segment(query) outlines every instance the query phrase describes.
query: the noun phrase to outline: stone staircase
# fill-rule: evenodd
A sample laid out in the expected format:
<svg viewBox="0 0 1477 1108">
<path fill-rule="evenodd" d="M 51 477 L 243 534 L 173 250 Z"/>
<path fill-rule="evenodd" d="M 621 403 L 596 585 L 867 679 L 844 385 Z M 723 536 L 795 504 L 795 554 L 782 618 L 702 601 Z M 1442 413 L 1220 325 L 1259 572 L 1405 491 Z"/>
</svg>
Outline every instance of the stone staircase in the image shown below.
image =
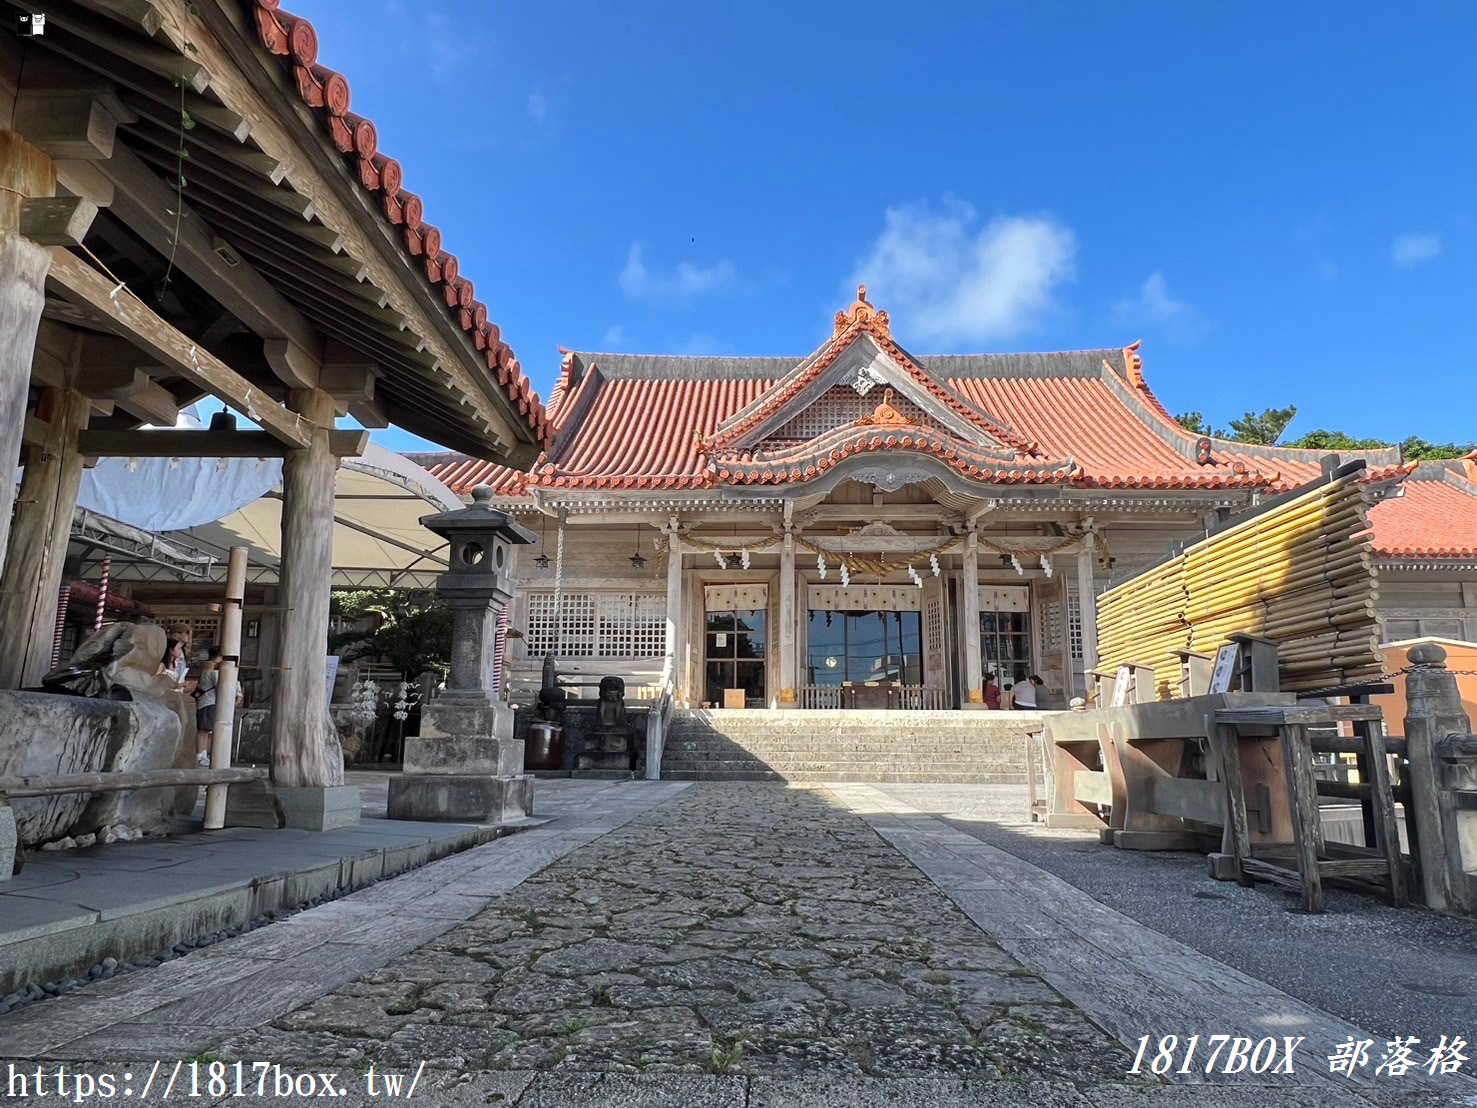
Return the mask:
<svg viewBox="0 0 1477 1108">
<path fill-rule="evenodd" d="M 661 779 L 686 780 L 1022 784 L 1025 779 L 1024 736 L 1041 726 L 1042 712 L 936 711 L 710 710 L 678 709 L 671 717 L 664 745 Z"/>
</svg>

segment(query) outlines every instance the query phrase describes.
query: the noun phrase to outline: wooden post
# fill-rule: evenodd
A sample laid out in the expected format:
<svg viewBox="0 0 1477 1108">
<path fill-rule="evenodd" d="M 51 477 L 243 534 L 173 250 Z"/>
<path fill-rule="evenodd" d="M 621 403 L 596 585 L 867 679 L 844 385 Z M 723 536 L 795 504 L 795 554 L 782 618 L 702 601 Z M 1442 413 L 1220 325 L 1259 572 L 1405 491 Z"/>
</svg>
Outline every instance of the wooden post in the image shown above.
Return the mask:
<svg viewBox="0 0 1477 1108">
<path fill-rule="evenodd" d="M 962 558 L 962 617 L 964 642 L 966 702 L 975 705 L 984 704 L 980 630 L 978 535 L 972 530 L 967 536 Z"/>
<path fill-rule="evenodd" d="M 1406 818 L 1411 837 L 1413 861 L 1417 862 L 1426 905 L 1439 912 L 1477 911 L 1477 898 L 1464 871 L 1462 821 L 1471 814 L 1458 810 L 1455 797 L 1446 791 L 1438 747 L 1449 735 L 1470 735 L 1472 724 L 1465 713 L 1457 681 L 1446 665 L 1446 650 L 1434 643 L 1422 643 L 1407 652 L 1412 667 L 1406 674 L 1407 709 L 1404 726 L 1410 775 L 1409 802 Z"/>
<path fill-rule="evenodd" d="M 13 131 L 0 131 L 0 566 L 5 563 L 16 491 L 13 475 L 19 463 L 36 337 L 45 301 L 44 284 L 52 259 L 51 250 L 22 237 L 19 232 L 23 205 L 27 198 L 53 195 L 57 184 L 52 160 Z"/>
<path fill-rule="evenodd" d="M 331 585 L 334 498 L 337 461 L 330 448 L 329 435 L 335 413 L 332 395 L 317 389 L 290 390 L 290 407 L 313 425 L 308 448 L 287 451 L 283 470 L 281 600 L 283 614 L 277 646 L 277 671 L 272 708 L 272 778 L 277 786 L 325 788 L 344 784 L 342 753 L 325 703 L 326 663 Z"/>
<path fill-rule="evenodd" d="M 665 646 L 666 656 L 664 678 L 672 684 L 677 703 L 684 703 L 685 691 L 681 686 L 685 676 L 682 655 L 682 580 L 682 546 L 679 534 L 674 527 L 669 534 L 669 549 L 667 571 Z"/>
<path fill-rule="evenodd" d="M 1077 556 L 1078 587 L 1083 651 L 1084 672 L 1096 670 L 1099 661 L 1097 639 L 1095 576 L 1094 572 L 1095 536 L 1091 531 L 1084 533 L 1081 548 Z"/>
<path fill-rule="evenodd" d="M 238 546 L 230 548 L 219 647 L 222 658 L 218 673 L 216 712 L 211 748 L 211 769 L 230 769 L 235 707 L 238 685 L 239 663 L 247 554 L 247 548 Z M 223 829 L 228 785 L 217 784 L 207 787 L 204 830 Z"/>
<path fill-rule="evenodd" d="M 44 443 L 29 447 L 15 513 L 13 535 L 0 584 L 0 627 L 5 628 L 5 649 L 0 651 L 0 689 L 36 686 L 50 667 L 56 633 L 60 589 L 73 515 L 82 477 L 83 459 L 76 449 L 77 433 L 88 423 L 89 401 L 83 394 L 71 389 L 46 389 L 37 408 L 48 419 Z"/>
<path fill-rule="evenodd" d="M 796 635 L 797 627 L 796 558 L 793 534 L 786 533 L 783 539 L 780 562 L 779 631 L 778 639 L 780 692 L 778 698 L 778 708 L 798 708 Z"/>
</svg>

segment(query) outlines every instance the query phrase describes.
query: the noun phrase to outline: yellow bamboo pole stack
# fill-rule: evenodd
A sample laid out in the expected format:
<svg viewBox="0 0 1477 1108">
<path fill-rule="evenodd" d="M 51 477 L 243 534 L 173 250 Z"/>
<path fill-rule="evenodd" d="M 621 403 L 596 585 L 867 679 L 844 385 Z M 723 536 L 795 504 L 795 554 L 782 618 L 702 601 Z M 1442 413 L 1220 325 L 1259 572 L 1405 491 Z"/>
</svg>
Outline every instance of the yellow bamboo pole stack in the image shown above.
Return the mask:
<svg viewBox="0 0 1477 1108">
<path fill-rule="evenodd" d="M 1297 691 L 1366 680 L 1380 673 L 1376 611 L 1378 580 L 1366 540 L 1368 501 L 1361 470 L 1321 485 L 1239 525 L 1194 544 L 1182 554 L 1105 593 L 1098 602 L 1099 658 L 1104 669 L 1131 662 L 1156 666 L 1162 675 L 1161 696 L 1174 692 L 1179 648 L 1213 654 L 1235 631 L 1257 634 L 1278 641 L 1283 689 Z"/>
</svg>

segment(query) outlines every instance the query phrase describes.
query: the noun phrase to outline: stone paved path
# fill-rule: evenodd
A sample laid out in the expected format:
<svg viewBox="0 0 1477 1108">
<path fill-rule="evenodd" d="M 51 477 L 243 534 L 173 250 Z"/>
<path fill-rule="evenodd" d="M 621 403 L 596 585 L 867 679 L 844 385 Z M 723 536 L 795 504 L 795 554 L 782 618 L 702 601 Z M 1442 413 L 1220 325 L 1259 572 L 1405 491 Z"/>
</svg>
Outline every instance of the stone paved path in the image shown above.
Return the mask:
<svg viewBox="0 0 1477 1108">
<path fill-rule="evenodd" d="M 222 1055 L 407 1067 L 420 1063 L 447 1070 L 586 1070 L 793 1075 L 1121 1081 L 1131 1059 L 1115 1041 L 986 936 L 915 867 L 824 792 L 725 783 L 700 785 L 544 870 L 431 944 L 215 1050 Z"/>
</svg>

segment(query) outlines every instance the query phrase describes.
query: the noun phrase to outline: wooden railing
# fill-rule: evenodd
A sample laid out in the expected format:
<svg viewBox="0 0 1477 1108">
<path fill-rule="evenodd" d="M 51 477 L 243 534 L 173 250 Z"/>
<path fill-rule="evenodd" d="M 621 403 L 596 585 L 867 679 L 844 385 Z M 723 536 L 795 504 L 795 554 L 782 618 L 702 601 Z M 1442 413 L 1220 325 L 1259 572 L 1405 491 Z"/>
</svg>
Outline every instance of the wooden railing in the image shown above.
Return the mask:
<svg viewBox="0 0 1477 1108">
<path fill-rule="evenodd" d="M 802 709 L 835 710 L 854 709 L 909 710 L 943 710 L 947 708 L 947 689 L 912 685 L 866 686 L 824 686 L 806 685 L 799 689 L 798 707 Z"/>
</svg>

